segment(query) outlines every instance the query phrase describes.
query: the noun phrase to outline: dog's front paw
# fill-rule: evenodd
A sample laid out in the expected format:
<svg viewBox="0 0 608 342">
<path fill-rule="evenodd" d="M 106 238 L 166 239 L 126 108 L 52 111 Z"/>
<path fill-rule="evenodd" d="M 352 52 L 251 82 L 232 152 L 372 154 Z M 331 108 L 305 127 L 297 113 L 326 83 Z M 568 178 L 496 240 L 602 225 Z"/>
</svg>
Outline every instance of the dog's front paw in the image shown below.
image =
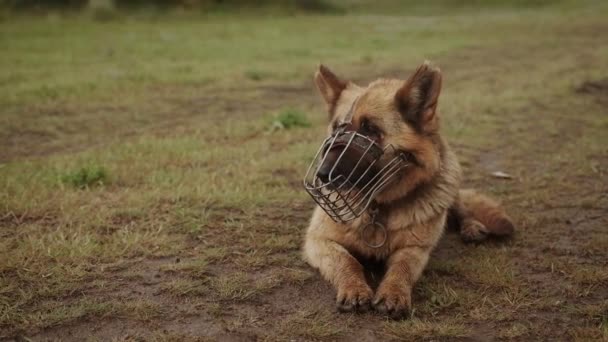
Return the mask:
<svg viewBox="0 0 608 342">
<path fill-rule="evenodd" d="M 373 301 L 373 306 L 376 311 L 389 316 L 394 319 L 401 319 L 405 318 L 409 315 L 411 308 L 411 290 L 407 285 L 401 284 L 383 286 L 382 283 Z"/>
<path fill-rule="evenodd" d="M 343 312 L 349 312 L 353 311 L 364 312 L 369 310 L 373 292 L 367 284 L 354 284 L 352 285 L 344 286 L 338 289 L 336 302 L 338 309 Z"/>
</svg>

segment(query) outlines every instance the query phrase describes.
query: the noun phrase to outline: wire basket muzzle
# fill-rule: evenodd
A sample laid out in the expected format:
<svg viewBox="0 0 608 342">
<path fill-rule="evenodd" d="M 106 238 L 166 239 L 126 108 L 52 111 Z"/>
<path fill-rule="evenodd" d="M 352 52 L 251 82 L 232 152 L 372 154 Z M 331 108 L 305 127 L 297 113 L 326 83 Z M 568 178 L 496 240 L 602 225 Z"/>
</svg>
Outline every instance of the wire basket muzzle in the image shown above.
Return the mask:
<svg viewBox="0 0 608 342">
<path fill-rule="evenodd" d="M 400 171 L 408 165 L 405 154 L 395 152 L 394 148 L 390 145 L 384 149 L 374 141 L 366 136 L 353 131 L 337 132 L 326 139 L 322 144 L 310 165 L 304 178 L 304 185 L 305 189 L 313 199 L 334 221 L 344 223 L 359 217 L 370 205 L 381 191 L 397 178 Z"/>
</svg>

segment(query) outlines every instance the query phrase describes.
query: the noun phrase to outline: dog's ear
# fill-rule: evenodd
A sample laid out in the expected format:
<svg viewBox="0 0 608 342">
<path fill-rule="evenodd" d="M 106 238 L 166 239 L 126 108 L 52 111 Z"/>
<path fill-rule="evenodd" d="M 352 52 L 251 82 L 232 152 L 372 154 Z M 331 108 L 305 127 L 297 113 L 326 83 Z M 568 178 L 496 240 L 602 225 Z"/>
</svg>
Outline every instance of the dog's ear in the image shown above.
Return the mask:
<svg viewBox="0 0 608 342">
<path fill-rule="evenodd" d="M 314 79 L 316 85 L 319 91 L 327 105 L 328 109 L 329 115 L 332 116 L 337 102 L 342 92 L 347 86 L 347 82 L 341 80 L 330 70 L 325 66 L 321 64 L 315 74 Z"/>
<path fill-rule="evenodd" d="M 439 68 L 432 67 L 428 61 L 425 61 L 395 94 L 396 105 L 404 120 L 414 126 L 418 131 L 425 132 L 432 132 L 438 129 L 438 120 L 436 111 L 437 107 L 438 99 L 441 90 L 442 78 Z"/>
</svg>

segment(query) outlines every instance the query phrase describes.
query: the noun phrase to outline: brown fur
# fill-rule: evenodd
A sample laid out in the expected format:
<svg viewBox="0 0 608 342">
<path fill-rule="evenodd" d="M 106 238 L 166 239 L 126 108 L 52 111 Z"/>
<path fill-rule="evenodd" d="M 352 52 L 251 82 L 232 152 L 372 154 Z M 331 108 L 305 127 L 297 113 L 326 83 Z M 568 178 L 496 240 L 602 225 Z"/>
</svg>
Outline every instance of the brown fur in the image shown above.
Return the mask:
<svg viewBox="0 0 608 342">
<path fill-rule="evenodd" d="M 441 72 L 424 62 L 407 81 L 380 79 L 363 88 L 351 82 L 342 81 L 326 67 L 321 66 L 315 75 L 315 82 L 328 107 L 330 118 L 329 132 L 344 117 L 358 97 L 352 121 L 352 129 L 361 131 L 363 122 L 372 122 L 379 130 L 377 141 L 384 146 L 390 144 L 402 151 L 406 151 L 415 157 L 416 163 L 400 174 L 398 179 L 376 197 L 380 211 L 376 219 L 388 229 L 388 240 L 381 248 L 372 248 L 365 242 L 381 241 L 383 232 L 379 230 L 366 230 L 366 236 L 361 233 L 372 219 L 368 213 L 346 224 L 333 222 L 318 206 L 314 211 L 304 244 L 304 255 L 309 264 L 319 269 L 323 277 L 332 283 L 337 291 L 337 306 L 342 311 L 366 310 L 369 306 L 394 318 L 402 318 L 411 308 L 411 289 L 422 273 L 431 252 L 443 234 L 449 213 L 460 228 L 462 237 L 467 241 L 479 241 L 490 235 L 504 236 L 513 233 L 513 225 L 504 211 L 494 200 L 470 190 L 460 190 L 461 170 L 456 157 L 439 133 L 439 117 L 437 105 L 441 87 Z M 375 293 L 366 281 L 365 270 L 358 258 L 384 262 L 385 273 Z"/>
</svg>

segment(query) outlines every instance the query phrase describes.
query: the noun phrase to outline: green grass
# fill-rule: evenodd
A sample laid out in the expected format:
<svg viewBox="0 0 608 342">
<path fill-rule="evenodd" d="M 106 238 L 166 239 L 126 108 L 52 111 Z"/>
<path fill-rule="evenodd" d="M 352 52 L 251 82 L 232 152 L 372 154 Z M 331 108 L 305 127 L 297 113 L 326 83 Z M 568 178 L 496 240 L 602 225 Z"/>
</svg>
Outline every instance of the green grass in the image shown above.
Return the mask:
<svg viewBox="0 0 608 342">
<path fill-rule="evenodd" d="M 97 166 L 89 166 L 87 167 L 83 167 L 79 169 L 65 174 L 61 177 L 61 181 L 66 184 L 71 185 L 77 188 L 86 188 L 98 185 L 103 185 L 108 182 L 108 175 L 106 171 L 103 167 Z"/>
<path fill-rule="evenodd" d="M 298 110 L 294 109 L 287 109 L 280 112 L 272 122 L 272 127 L 276 127 L 278 129 L 289 129 L 297 127 L 310 127 L 311 123 L 304 113 Z"/>
<path fill-rule="evenodd" d="M 606 337 L 605 307 L 594 305 L 605 290 L 603 213 L 607 143 L 604 95 L 576 92 L 580 83 L 608 78 L 608 45 L 603 44 L 605 2 L 490 2 L 477 9 L 446 0 L 424 5 L 385 0 L 376 6 L 353 0 L 347 12 L 339 15 L 288 15 L 283 12 L 209 15 L 175 13 L 169 16 L 124 15 L 120 20 L 96 21 L 88 15 L 17 16 L 0 22 L 0 198 L 0 338 L 17 334 L 44 339 L 46 333 L 62 335 L 68 326 L 88 332 L 93 321 L 110 322 L 113 316 L 134 324 L 129 336 L 156 338 L 202 335 L 199 322 L 212 322 L 203 330 L 262 339 L 348 339 L 366 333 L 379 338 L 407 339 L 462 338 L 496 326 L 496 337 L 542 339 L 565 336 L 562 328 L 528 326 L 529 315 L 555 315 L 547 318 L 572 328 L 571 337 L 583 339 Z M 415 294 L 413 321 L 392 323 L 371 314 L 360 316 L 334 314 L 332 292 L 302 260 L 299 250 L 312 205 L 300 186 L 303 173 L 324 135 L 326 117 L 322 101 L 315 96 L 311 79 L 319 61 L 360 84 L 382 75 L 404 77 L 426 58 L 437 62 L 444 72 L 444 91 L 441 98 L 442 129 L 462 159 L 468 184 L 504 199 L 519 227 L 514 242 L 465 247 L 452 239 L 433 258 Z M 498 181 L 487 176 L 498 169 L 514 175 L 514 181 Z M 286 129 L 268 132 L 275 123 Z M 103 337 L 120 340 L 122 334 Z"/>
</svg>

